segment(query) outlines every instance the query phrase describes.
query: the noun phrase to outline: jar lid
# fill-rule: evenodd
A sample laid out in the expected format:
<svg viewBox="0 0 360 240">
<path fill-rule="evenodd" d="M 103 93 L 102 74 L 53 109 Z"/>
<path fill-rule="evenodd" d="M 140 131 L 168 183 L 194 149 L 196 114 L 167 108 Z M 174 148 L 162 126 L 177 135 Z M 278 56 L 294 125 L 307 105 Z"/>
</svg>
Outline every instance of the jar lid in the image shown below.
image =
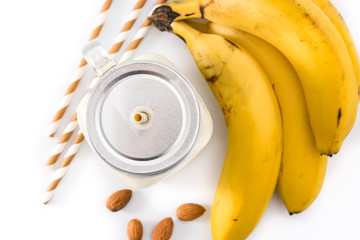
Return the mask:
<svg viewBox="0 0 360 240">
<path fill-rule="evenodd" d="M 162 173 L 178 164 L 189 154 L 198 136 L 200 124 L 200 111 L 199 102 L 196 92 L 188 81 L 174 69 L 161 63 L 145 60 L 134 60 L 111 69 L 103 75 L 97 85 L 91 90 L 86 111 L 86 122 L 90 143 L 94 149 L 105 162 L 115 169 L 131 175 L 144 176 L 150 176 Z"/>
</svg>

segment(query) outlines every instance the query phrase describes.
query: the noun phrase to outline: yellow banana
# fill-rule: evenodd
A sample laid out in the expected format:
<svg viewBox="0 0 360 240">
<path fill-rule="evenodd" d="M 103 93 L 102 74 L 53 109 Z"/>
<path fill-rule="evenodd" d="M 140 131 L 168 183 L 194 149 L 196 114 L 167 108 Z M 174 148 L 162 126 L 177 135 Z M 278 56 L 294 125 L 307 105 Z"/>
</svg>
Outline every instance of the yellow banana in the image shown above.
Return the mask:
<svg viewBox="0 0 360 240">
<path fill-rule="evenodd" d="M 154 24 L 161 30 L 169 29 L 172 21 L 191 18 L 205 18 L 211 21 L 249 32 L 267 41 L 279 49 L 289 60 L 298 74 L 302 84 L 304 92 L 311 125 L 315 138 L 317 147 L 320 153 L 330 155 L 338 152 L 343 142 L 353 125 L 356 117 L 358 100 L 356 79 L 351 60 L 343 40 L 327 16 L 309 0 L 186 0 L 181 2 L 172 2 L 155 9 L 151 18 Z"/>
<path fill-rule="evenodd" d="M 211 226 L 214 240 L 236 240 L 245 239 L 255 227 L 268 206 L 276 184 L 280 166 L 282 142 L 281 121 L 280 114 L 275 96 L 267 77 L 255 59 L 243 49 L 217 35 L 211 34 L 203 34 L 183 22 L 174 22 L 172 26 L 173 32 L 185 41 L 198 67 L 212 90 L 220 105 L 227 125 L 228 141 L 227 153 L 211 211 Z"/>
<path fill-rule="evenodd" d="M 262 67 L 272 85 L 278 100 L 281 111 L 282 122 L 283 126 L 283 145 L 282 160 L 277 188 L 290 214 L 301 212 L 308 208 L 318 195 L 321 189 L 325 176 L 327 161 L 327 156 L 321 156 L 316 147 L 307 112 L 304 95 L 300 81 L 294 69 L 282 53 L 265 41 L 251 34 L 238 30 L 210 22 L 208 33 L 218 34 L 246 49 L 258 62 Z"/>
<path fill-rule="evenodd" d="M 334 25 L 344 41 L 345 44 L 350 55 L 353 66 L 355 73 L 356 79 L 357 77 L 358 86 L 360 86 L 360 64 L 358 52 L 350 32 L 344 20 L 341 15 L 336 8 L 331 2 L 330 0 L 312 0 L 312 2 L 318 6 L 328 17 L 330 20 Z M 359 92 L 360 94 L 360 90 L 359 88 Z"/>
</svg>

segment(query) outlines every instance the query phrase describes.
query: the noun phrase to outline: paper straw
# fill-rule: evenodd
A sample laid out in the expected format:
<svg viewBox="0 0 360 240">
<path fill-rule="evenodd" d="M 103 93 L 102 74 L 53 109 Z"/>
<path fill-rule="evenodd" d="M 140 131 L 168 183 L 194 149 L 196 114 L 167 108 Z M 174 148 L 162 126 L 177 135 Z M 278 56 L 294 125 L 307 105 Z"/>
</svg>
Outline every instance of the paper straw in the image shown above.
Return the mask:
<svg viewBox="0 0 360 240">
<path fill-rule="evenodd" d="M 84 139 L 84 135 L 80 130 L 73 142 L 61 163 L 59 167 L 56 171 L 53 178 L 45 192 L 43 203 L 46 204 L 50 201 L 54 194 L 57 187 L 61 180 L 64 176 L 73 158 L 74 158 L 76 154 L 79 150 L 82 143 Z M 151 20 L 150 22 L 147 18 L 141 28 L 146 27 L 151 25 Z M 164 3 L 167 0 L 159 0 L 156 4 L 155 8 L 160 4 Z M 141 40 L 139 40 L 136 46 L 140 45 Z M 143 35 L 141 39 L 145 38 L 145 35 Z M 97 81 L 97 77 L 93 82 L 93 83 Z M 146 34 L 148 31 L 147 29 Z"/>
<path fill-rule="evenodd" d="M 116 38 L 115 42 L 109 52 L 111 59 L 115 60 L 118 53 L 122 45 L 127 38 L 133 25 L 140 14 L 142 9 L 142 8 L 146 2 L 146 0 L 138 0 L 138 1 L 132 10 L 127 19 L 122 29 Z"/>
<path fill-rule="evenodd" d="M 117 37 L 109 53 L 110 56 L 114 61 L 122 45 L 128 36 L 133 25 L 140 14 L 143 7 L 147 0 L 138 0 L 134 7 L 130 13 L 123 27 Z M 51 170 L 53 169 L 58 159 L 65 148 L 66 145 L 70 138 L 71 138 L 72 134 L 78 125 L 77 120 L 77 113 L 75 113 L 70 121 L 67 125 L 59 141 L 52 152 L 48 160 L 45 165 L 45 169 Z M 97 77 L 92 82 L 87 92 L 89 92 L 93 86 L 95 86 L 97 82 Z"/>
<path fill-rule="evenodd" d="M 123 63 L 129 60 L 134 54 L 136 49 L 139 45 L 143 39 L 147 34 L 151 28 L 151 25 L 152 23 L 147 17 L 143 24 L 140 28 L 135 35 L 134 39 L 132 41 L 129 45 L 125 52 L 121 58 L 119 62 L 119 63 Z M 158 0 L 156 3 L 156 4 L 153 9 L 158 7 L 161 4 L 167 1 L 165 0 Z M 149 15 L 149 16 L 152 14 L 152 10 Z"/>
<path fill-rule="evenodd" d="M 66 127 L 60 139 L 55 147 L 51 153 L 51 154 L 48 160 L 45 165 L 46 169 L 48 170 L 52 170 L 54 167 L 56 162 L 65 148 L 67 144 L 67 143 L 71 137 L 72 134 L 76 129 L 78 125 L 77 122 L 77 114 L 75 113 L 72 118 L 70 122 Z"/>
<path fill-rule="evenodd" d="M 47 204 L 50 200 L 54 194 L 54 192 L 62 178 L 63 178 L 68 168 L 74 157 L 78 151 L 84 138 L 83 134 L 82 133 L 80 129 L 72 144 L 68 150 L 58 169 L 56 171 L 52 179 L 50 184 L 47 189 L 46 188 L 45 195 L 43 201 L 44 204 Z"/>
<path fill-rule="evenodd" d="M 71 82 L 66 91 L 58 106 L 54 117 L 47 131 L 47 136 L 53 137 L 55 133 L 59 126 L 64 114 L 72 99 L 74 95 L 76 89 L 80 81 L 84 74 L 87 64 L 84 58 L 82 58 L 80 63 L 72 78 Z M 112 0 L 106 0 L 102 6 L 100 13 L 98 14 L 94 28 L 89 39 L 89 41 L 97 39 L 101 31 L 108 14 L 110 7 L 112 3 Z"/>
</svg>

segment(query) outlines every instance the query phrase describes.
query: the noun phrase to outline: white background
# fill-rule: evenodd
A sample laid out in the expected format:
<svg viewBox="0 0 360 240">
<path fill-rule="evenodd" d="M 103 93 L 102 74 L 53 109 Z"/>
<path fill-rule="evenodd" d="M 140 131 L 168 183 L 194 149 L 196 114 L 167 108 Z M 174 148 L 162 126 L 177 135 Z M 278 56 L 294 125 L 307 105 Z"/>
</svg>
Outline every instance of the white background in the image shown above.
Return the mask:
<svg viewBox="0 0 360 240">
<path fill-rule="evenodd" d="M 43 193 L 53 173 L 44 170 L 43 166 L 56 143 L 61 131 L 52 139 L 45 136 L 45 132 L 57 106 L 81 58 L 81 48 L 86 42 L 102 2 L 98 0 L 56 1 L 34 0 L 28 1 L 0 1 L 0 69 L 2 73 L 0 100 L 0 147 L 1 151 L 0 184 L 0 239 L 126 239 L 126 223 L 133 218 L 139 218 L 143 223 L 145 240 L 150 239 L 151 233 L 157 222 L 166 217 L 173 217 L 175 224 L 172 240 L 211 240 L 210 221 L 210 209 L 226 150 L 226 131 L 223 117 L 215 99 L 202 78 L 183 42 L 175 36 L 152 29 L 135 54 L 154 52 L 166 56 L 189 77 L 207 104 L 214 120 L 214 134 L 209 144 L 200 155 L 178 174 L 148 189 L 134 191 L 132 200 L 124 210 L 116 213 L 109 212 L 105 206 L 106 198 L 114 192 L 125 187 L 97 158 L 85 143 L 74 160 L 51 202 L 46 206 L 41 203 Z M 358 119 L 352 131 L 346 140 L 340 153 L 329 160 L 327 174 L 321 194 L 308 210 L 299 215 L 289 216 L 278 194 L 274 195 L 269 207 L 257 228 L 248 239 L 253 240 L 303 240 L 334 239 L 360 240 L 360 123 Z M 110 15 L 99 39 L 108 50 L 136 0 L 114 0 Z M 360 2 L 356 0 L 333 0 L 347 22 L 358 47 L 360 47 Z M 196 202 L 205 206 L 207 211 L 202 217 L 192 222 L 180 222 L 176 217 L 176 207 L 187 202 Z M 75 104 L 81 98 L 94 74 L 88 69 L 75 98 Z M 69 119 L 77 105 L 73 104 L 64 119 Z M 149 1 L 145 8 L 147 13 L 155 1 Z M 141 26 L 145 13 L 136 26 Z M 60 130 L 64 128 L 65 120 Z"/>
</svg>

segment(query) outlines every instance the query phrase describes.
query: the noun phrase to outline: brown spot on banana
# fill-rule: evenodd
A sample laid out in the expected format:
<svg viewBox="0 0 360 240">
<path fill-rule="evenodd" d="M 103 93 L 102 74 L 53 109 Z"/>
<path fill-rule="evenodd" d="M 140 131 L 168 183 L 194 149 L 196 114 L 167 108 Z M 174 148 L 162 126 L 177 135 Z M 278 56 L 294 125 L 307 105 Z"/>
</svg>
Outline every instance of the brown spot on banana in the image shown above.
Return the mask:
<svg viewBox="0 0 360 240">
<path fill-rule="evenodd" d="M 232 114 L 233 110 L 232 112 L 233 109 L 232 106 L 223 105 L 221 108 L 223 113 L 225 116 L 231 114 Z"/>
<path fill-rule="evenodd" d="M 304 13 L 303 16 L 305 18 L 308 20 L 309 20 L 309 21 L 313 26 L 317 26 L 316 22 L 312 19 L 308 13 Z"/>
<path fill-rule="evenodd" d="M 214 67 L 214 65 L 209 65 L 205 67 L 202 69 L 208 70 Z"/>
<path fill-rule="evenodd" d="M 214 83 L 218 80 L 218 76 L 217 75 L 213 75 L 211 76 L 206 78 L 206 81 L 210 83 Z M 210 67 L 209 65 L 208 67 Z"/>
<path fill-rule="evenodd" d="M 342 112 L 341 114 L 342 109 L 340 107 L 338 111 L 337 122 L 337 126 L 338 128 L 340 123 Z"/>
</svg>

